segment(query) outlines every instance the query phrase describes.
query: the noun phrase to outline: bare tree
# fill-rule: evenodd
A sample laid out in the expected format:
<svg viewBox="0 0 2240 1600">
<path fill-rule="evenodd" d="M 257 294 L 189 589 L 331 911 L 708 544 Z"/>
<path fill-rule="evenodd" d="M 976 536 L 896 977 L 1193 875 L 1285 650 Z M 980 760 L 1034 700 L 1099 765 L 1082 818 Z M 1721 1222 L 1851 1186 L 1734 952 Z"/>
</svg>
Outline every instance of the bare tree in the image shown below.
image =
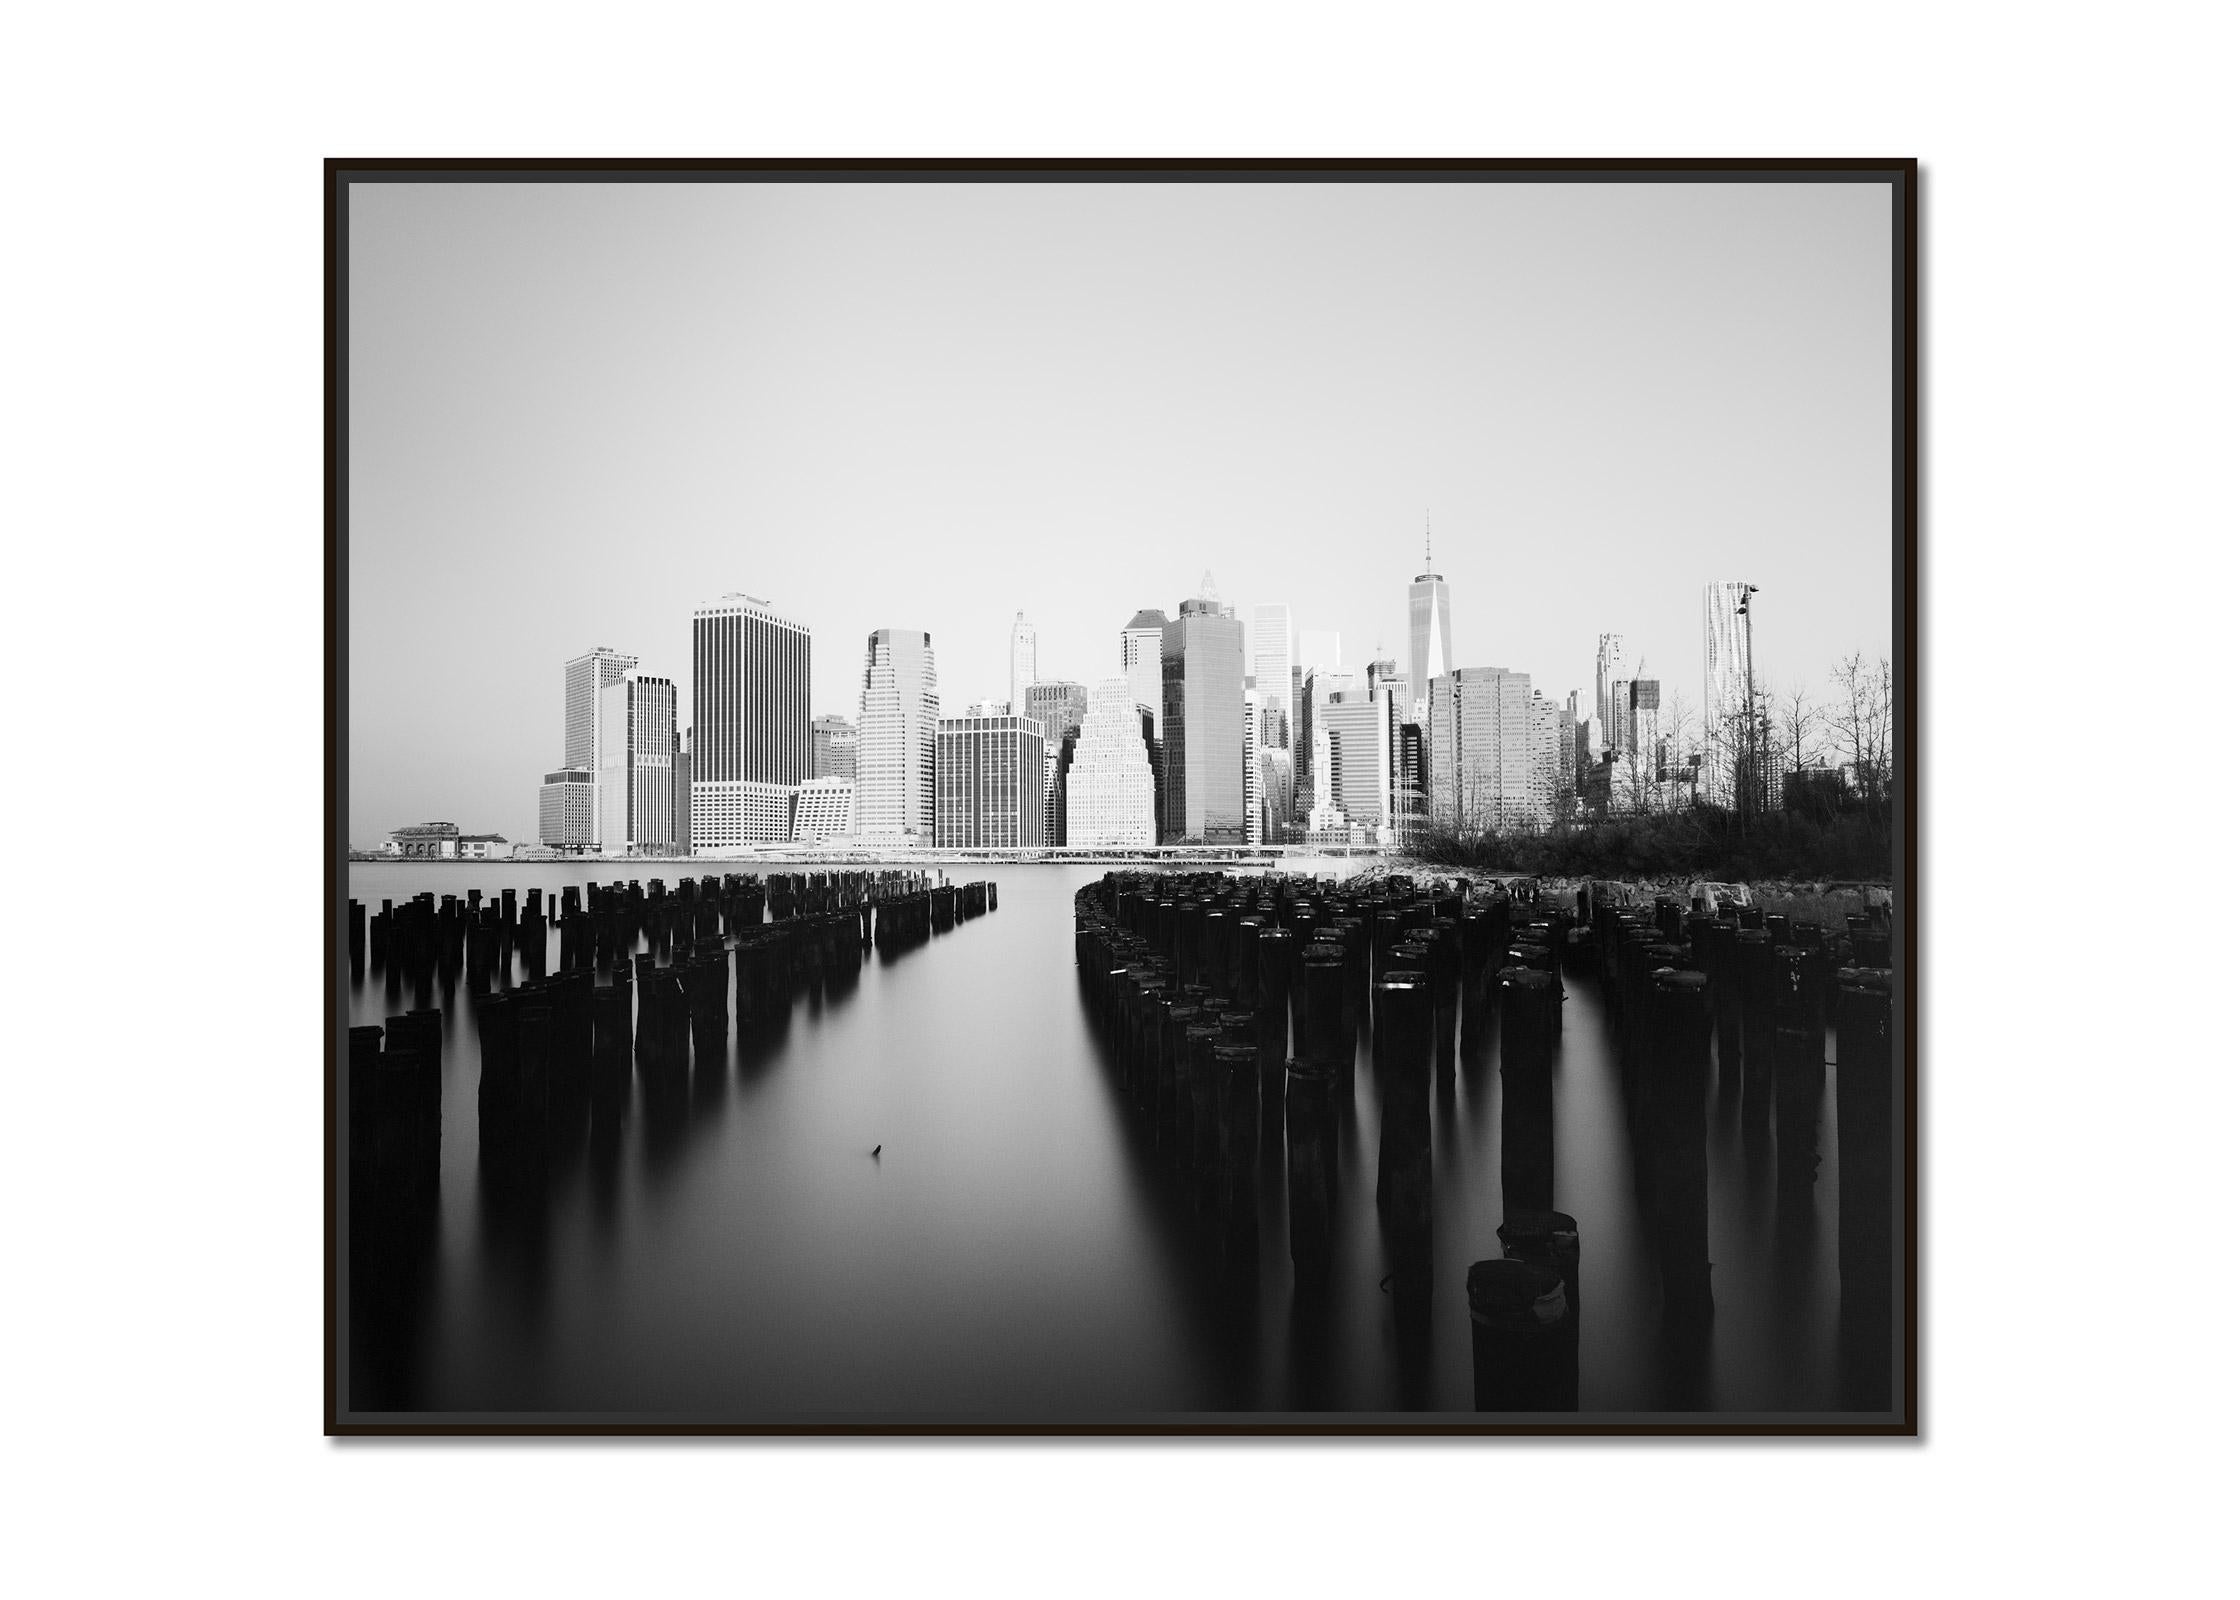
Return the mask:
<svg viewBox="0 0 2240 1600">
<path fill-rule="evenodd" d="M 1870 666 L 1859 653 L 1840 660 L 1831 673 L 1838 697 L 1829 714 L 1832 737 L 1862 797 L 1870 807 L 1879 810 L 1886 805 L 1890 769 L 1892 726 L 1892 674 L 1887 656 Z"/>
</svg>

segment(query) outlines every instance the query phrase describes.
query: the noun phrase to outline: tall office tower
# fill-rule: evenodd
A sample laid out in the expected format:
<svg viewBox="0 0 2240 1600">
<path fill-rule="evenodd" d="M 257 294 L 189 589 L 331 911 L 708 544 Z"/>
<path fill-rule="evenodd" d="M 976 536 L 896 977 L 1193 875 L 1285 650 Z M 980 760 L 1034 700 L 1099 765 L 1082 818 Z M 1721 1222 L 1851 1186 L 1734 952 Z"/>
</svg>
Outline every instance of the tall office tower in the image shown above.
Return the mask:
<svg viewBox="0 0 2240 1600">
<path fill-rule="evenodd" d="M 1305 749 L 1309 757 L 1310 784 L 1301 786 L 1311 790 L 1311 799 L 1306 808 L 1304 824 L 1311 843 L 1313 835 L 1343 825 L 1346 817 L 1332 799 L 1338 788 L 1338 753 L 1327 724 L 1317 724 L 1304 730 Z"/>
<path fill-rule="evenodd" d="M 638 675 L 609 684 L 600 693 L 597 787 L 600 848 L 606 854 L 669 854 L 674 848 L 675 803 L 676 693 L 672 680 Z"/>
<path fill-rule="evenodd" d="M 565 663 L 564 751 L 562 767 L 595 771 L 598 762 L 597 721 L 600 707 L 599 695 L 607 686 L 622 679 L 639 665 L 638 658 L 599 646 Z"/>
<path fill-rule="evenodd" d="M 597 833 L 597 778 L 592 768 L 570 768 L 549 772 L 543 776 L 539 794 L 539 839 L 544 845 L 566 853 L 579 854 L 591 849 Z"/>
<path fill-rule="evenodd" d="M 1067 792 L 1071 767 L 1081 734 L 1076 728 L 1055 744 L 1045 739 L 1046 770 L 1048 774 L 1045 802 L 1045 842 L 1053 848 L 1068 845 L 1066 816 Z"/>
<path fill-rule="evenodd" d="M 1562 737 L 1561 712 L 1558 703 L 1533 690 L 1528 709 L 1533 742 L 1531 786 L 1535 805 L 1552 822 L 1557 815 L 1561 794 L 1559 776 L 1562 770 L 1565 743 Z"/>
<path fill-rule="evenodd" d="M 1154 821 L 1153 842 L 1157 843 L 1166 837 L 1166 745 L 1157 735 L 1154 716 L 1151 710 L 1138 704 L 1137 711 L 1139 735 L 1153 778 L 1153 813 Z"/>
<path fill-rule="evenodd" d="M 1388 827 L 1391 821 L 1391 695 L 1355 686 L 1314 707 L 1317 729 L 1327 733 L 1331 752 L 1332 789 L 1325 805 L 1342 812 L 1349 823 L 1372 829 Z"/>
<path fill-rule="evenodd" d="M 858 730 L 845 716 L 829 714 L 814 719 L 811 726 L 812 751 L 810 775 L 814 778 L 838 777 L 852 781 L 856 774 Z"/>
<path fill-rule="evenodd" d="M 599 720 L 602 690 L 620 680 L 638 665 L 638 658 L 601 646 L 565 663 L 563 769 L 582 772 L 595 787 L 600 761 Z M 601 814 L 594 795 L 587 817 L 582 806 L 567 804 L 556 796 L 555 826 L 568 836 L 543 842 L 575 853 L 600 847 Z M 540 832 L 542 827 L 544 797 L 540 796 Z M 553 775 L 547 775 L 546 786 L 554 784 Z"/>
<path fill-rule="evenodd" d="M 1090 688 L 1086 715 L 1072 751 L 1064 782 L 1065 842 L 1068 848 L 1145 848 L 1156 844 L 1154 785 L 1148 712 L 1137 707 L 1135 685 L 1127 676 L 1102 680 Z"/>
<path fill-rule="evenodd" d="M 1371 663 L 1367 675 L 1369 697 L 1384 705 L 1386 794 L 1385 799 L 1387 819 L 1397 828 L 1402 818 L 1412 813 L 1414 797 L 1405 780 L 1402 749 L 1403 729 L 1419 725 L 1409 702 L 1409 681 L 1399 674 L 1396 662 L 1380 659 Z"/>
<path fill-rule="evenodd" d="M 695 851 L 786 840 L 790 836 L 795 788 L 812 775 L 810 694 L 811 644 L 807 626 L 778 616 L 767 601 L 733 592 L 693 610 L 692 847 Z"/>
<path fill-rule="evenodd" d="M 942 848 L 1036 848 L 1045 845 L 1045 767 L 1043 726 L 1033 718 L 1007 715 L 971 716 L 939 720 L 936 778 L 935 844 Z"/>
<path fill-rule="evenodd" d="M 1253 607 L 1250 674 L 1254 687 L 1265 696 L 1258 743 L 1263 747 L 1290 748 L 1292 666 L 1294 662 L 1291 612 L 1287 603 L 1266 603 Z"/>
<path fill-rule="evenodd" d="M 935 838 L 935 775 L 940 705 L 936 668 L 929 632 L 883 628 L 868 635 L 859 717 L 857 792 L 857 827 L 863 835 L 927 845 Z"/>
<path fill-rule="evenodd" d="M 1243 843 L 1257 846 L 1264 841 L 1260 760 L 1262 703 L 1255 690 L 1246 687 L 1242 697 L 1243 723 L 1243 740 L 1240 752 L 1243 790 Z"/>
<path fill-rule="evenodd" d="M 1429 820 L 1429 803 L 1426 788 L 1426 752 L 1423 728 L 1419 723 L 1410 722 L 1400 725 L 1395 740 L 1394 793 L 1396 832 L 1419 831 Z"/>
<path fill-rule="evenodd" d="M 1577 715 L 1582 692 L 1573 689 L 1561 703 L 1552 702 L 1554 726 L 1554 793 L 1558 818 L 1569 817 L 1573 808 L 1567 803 L 1576 795 L 1578 784 L 1578 765 L 1579 727 Z"/>
<path fill-rule="evenodd" d="M 1428 787 L 1433 822 L 1469 831 L 1545 828 L 1551 819 L 1544 804 L 1544 773 L 1536 789 L 1535 770 L 1545 758 L 1546 744 L 1534 736 L 1529 675 L 1498 668 L 1456 669 L 1432 681 L 1427 740 Z"/>
<path fill-rule="evenodd" d="M 1022 610 L 1016 614 L 1009 641 L 1010 694 L 1008 704 L 1008 715 L 1030 715 L 1024 702 L 1027 689 L 1036 679 L 1036 632 Z"/>
<path fill-rule="evenodd" d="M 679 729 L 673 743 L 674 755 L 672 764 L 674 807 L 671 835 L 673 852 L 681 856 L 689 856 L 691 849 L 691 761 L 689 733 Z"/>
<path fill-rule="evenodd" d="M 1079 732 L 1086 711 L 1088 690 L 1085 686 L 1065 679 L 1033 682 L 1026 687 L 1027 703 L 1024 714 L 1042 722 L 1045 730 L 1045 767 L 1047 783 L 1049 823 L 1045 830 L 1045 842 L 1053 845 L 1063 843 L 1059 799 L 1060 763 L 1068 738 Z"/>
<path fill-rule="evenodd" d="M 1325 788 L 1323 767 L 1312 758 L 1316 730 L 1323 725 L 1321 713 L 1323 707 L 1345 692 L 1356 687 L 1356 676 L 1332 666 L 1316 665 L 1308 667 L 1298 699 L 1297 718 L 1297 738 L 1309 753 L 1307 767 L 1300 777 L 1299 810 L 1310 813 L 1317 808 L 1336 810 L 1339 804 L 1334 795 Z"/>
<path fill-rule="evenodd" d="M 1703 646 L 1704 656 L 1703 729 L 1707 755 L 1704 798 L 1723 807 L 1735 803 L 1737 766 L 1747 751 L 1747 642 L 1741 609 L 1751 586 L 1739 581 L 1709 583 L 1703 593 Z"/>
<path fill-rule="evenodd" d="M 1025 688 L 1026 706 L 1017 713 L 1043 721 L 1046 739 L 1055 744 L 1081 727 L 1087 711 L 1088 691 L 1084 685 L 1064 680 L 1032 682 Z"/>
<path fill-rule="evenodd" d="M 1595 686 L 1596 696 L 1595 714 L 1601 721 L 1606 739 L 1615 741 L 1619 734 L 1621 717 L 1613 714 L 1611 700 L 1612 688 L 1627 676 L 1623 660 L 1624 646 L 1622 635 L 1603 634 L 1598 637 Z"/>
<path fill-rule="evenodd" d="M 1213 595 L 1210 572 L 1198 598 L 1182 601 L 1179 616 L 1164 628 L 1161 651 L 1166 798 L 1163 842 L 1242 843 L 1244 839 L 1243 751 L 1243 687 L 1246 655 L 1244 625 Z"/>
<path fill-rule="evenodd" d="M 1658 680 L 1639 678 L 1629 680 L 1613 691 L 1614 702 L 1625 706 L 1625 729 L 1613 776 L 1612 804 L 1619 809 L 1638 811 L 1651 808 L 1658 797 L 1658 786 L 1663 780 L 1663 745 L 1660 702 L 1662 689 Z"/>
<path fill-rule="evenodd" d="M 1294 750 L 1264 745 L 1257 752 L 1260 769 L 1261 841 L 1270 844 L 1286 842 L 1292 835 L 1295 803 Z"/>
<path fill-rule="evenodd" d="M 1139 610 L 1124 627 L 1122 635 L 1122 669 L 1139 697 L 1137 703 L 1151 711 L 1154 740 L 1164 740 L 1163 696 L 1161 662 L 1164 632 L 1167 622 L 1164 612 L 1157 609 Z"/>
<path fill-rule="evenodd" d="M 1410 636 L 1408 690 L 1410 716 L 1419 715 L 1428 702 L 1430 681 L 1449 670 L 1453 664 L 1449 587 L 1442 576 L 1431 570 L 1430 536 L 1427 517 L 1425 570 L 1409 584 L 1408 595 Z"/>
<path fill-rule="evenodd" d="M 1630 748 L 1634 725 L 1632 710 L 1632 679 L 1619 679 L 1609 684 L 1604 729 L 1605 751 L 1623 758 Z"/>
</svg>

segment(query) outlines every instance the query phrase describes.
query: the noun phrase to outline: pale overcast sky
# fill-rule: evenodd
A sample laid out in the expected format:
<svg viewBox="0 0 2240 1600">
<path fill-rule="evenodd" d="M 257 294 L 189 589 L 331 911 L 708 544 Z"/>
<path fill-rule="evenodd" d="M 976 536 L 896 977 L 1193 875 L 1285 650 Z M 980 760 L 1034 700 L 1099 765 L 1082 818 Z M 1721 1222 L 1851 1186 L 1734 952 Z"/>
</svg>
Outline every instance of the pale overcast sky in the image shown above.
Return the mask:
<svg viewBox="0 0 2240 1600">
<path fill-rule="evenodd" d="M 1596 635 L 1616 630 L 1667 692 L 1701 702 L 1701 588 L 1715 578 L 1759 583 L 1756 653 L 1763 680 L 1820 684 L 1841 654 L 1891 654 L 1891 203 L 1883 184 L 357 184 L 349 196 L 349 840 L 371 845 L 400 823 L 436 819 L 531 840 L 540 775 L 561 758 L 563 661 L 602 643 L 675 680 L 689 717 L 691 607 L 735 589 L 763 597 L 813 630 L 814 711 L 855 715 L 865 636 L 879 626 L 930 630 L 947 707 L 1008 693 L 1008 627 L 1022 608 L 1039 629 L 1040 675 L 1088 681 L 1118 672 L 1120 627 L 1141 606 L 1173 611 L 1209 568 L 1224 602 L 1289 601 L 1297 628 L 1339 630 L 1347 665 L 1406 652 L 1405 596 L 1430 515 L 1434 567 L 1450 581 L 1457 664 L 1521 669 L 1548 693 L 1591 687 Z"/>
</svg>

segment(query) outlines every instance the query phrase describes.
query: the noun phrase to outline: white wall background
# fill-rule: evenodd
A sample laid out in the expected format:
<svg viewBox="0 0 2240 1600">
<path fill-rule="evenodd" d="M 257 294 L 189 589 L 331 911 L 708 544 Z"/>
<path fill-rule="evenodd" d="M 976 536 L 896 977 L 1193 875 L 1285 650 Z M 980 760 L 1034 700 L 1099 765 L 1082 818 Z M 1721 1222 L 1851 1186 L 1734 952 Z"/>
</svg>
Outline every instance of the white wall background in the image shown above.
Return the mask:
<svg viewBox="0 0 2240 1600">
<path fill-rule="evenodd" d="M 1140 1593 L 1152 1587 L 1373 1591 L 2183 1592 L 2207 1588 L 2231 1407 L 2231 1037 L 2194 1014 L 2214 988 L 2206 930 L 2234 915 L 2220 862 L 2231 753 L 2178 736 L 2177 711 L 2228 670 L 2234 261 L 2226 17 L 2210 7 L 1697 6 L 1228 8 L 1139 3 L 1080 18 L 1041 6 L 813 7 L 38 7 L 13 19 L 0 128 L 12 153 L 0 325 L 7 641 L 18 675 L 14 743 L 68 800 L 7 870 L 8 1154 L 0 1169 L 8 1267 L 12 1571 L 27 1593 L 218 1584 L 246 1592 L 817 1590 Z M 1919 154 L 1926 174 L 1928 846 L 1926 1443 L 1920 1445 L 1015 1443 L 333 1445 L 320 1432 L 320 157 L 451 154 Z M 238 1033 L 215 1018 L 201 983 L 222 941 L 272 952 Z M 230 845 L 231 902 L 186 927 L 176 896 L 213 881 L 206 844 Z M 156 925 L 90 936 L 127 870 Z"/>
</svg>

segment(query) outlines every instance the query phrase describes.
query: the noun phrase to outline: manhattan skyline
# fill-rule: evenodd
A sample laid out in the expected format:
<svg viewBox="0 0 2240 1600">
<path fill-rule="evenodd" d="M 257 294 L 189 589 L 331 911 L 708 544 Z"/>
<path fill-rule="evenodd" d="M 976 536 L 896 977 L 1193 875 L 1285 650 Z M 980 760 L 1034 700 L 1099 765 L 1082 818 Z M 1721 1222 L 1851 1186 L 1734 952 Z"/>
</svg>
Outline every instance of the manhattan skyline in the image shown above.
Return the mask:
<svg viewBox="0 0 2240 1600">
<path fill-rule="evenodd" d="M 1549 696 L 1592 685 L 1596 636 L 1613 631 L 1669 692 L 1700 697 L 1701 591 L 1709 581 L 1753 581 L 1759 680 L 1820 688 L 1836 658 L 1891 654 L 1886 221 L 1869 192 L 1836 186 L 1422 185 L 863 185 L 696 188 L 402 186 L 353 201 L 350 831 L 355 839 L 435 815 L 529 839 L 536 820 L 519 776 L 560 756 L 559 663 L 606 644 L 679 683 L 679 723 L 690 726 L 690 609 L 733 589 L 764 596 L 813 635 L 811 712 L 855 715 L 865 637 L 888 626 L 932 633 L 945 714 L 1008 695 L 1011 621 L 1034 621 L 1038 677 L 1092 684 L 1119 672 L 1119 630 L 1138 608 L 1175 609 L 1210 568 L 1225 604 L 1288 604 L 1294 629 L 1339 632 L 1349 666 L 1407 652 L 1406 584 L 1422 568 L 1424 520 L 1453 598 L 1454 664 L 1524 671 Z"/>
</svg>

